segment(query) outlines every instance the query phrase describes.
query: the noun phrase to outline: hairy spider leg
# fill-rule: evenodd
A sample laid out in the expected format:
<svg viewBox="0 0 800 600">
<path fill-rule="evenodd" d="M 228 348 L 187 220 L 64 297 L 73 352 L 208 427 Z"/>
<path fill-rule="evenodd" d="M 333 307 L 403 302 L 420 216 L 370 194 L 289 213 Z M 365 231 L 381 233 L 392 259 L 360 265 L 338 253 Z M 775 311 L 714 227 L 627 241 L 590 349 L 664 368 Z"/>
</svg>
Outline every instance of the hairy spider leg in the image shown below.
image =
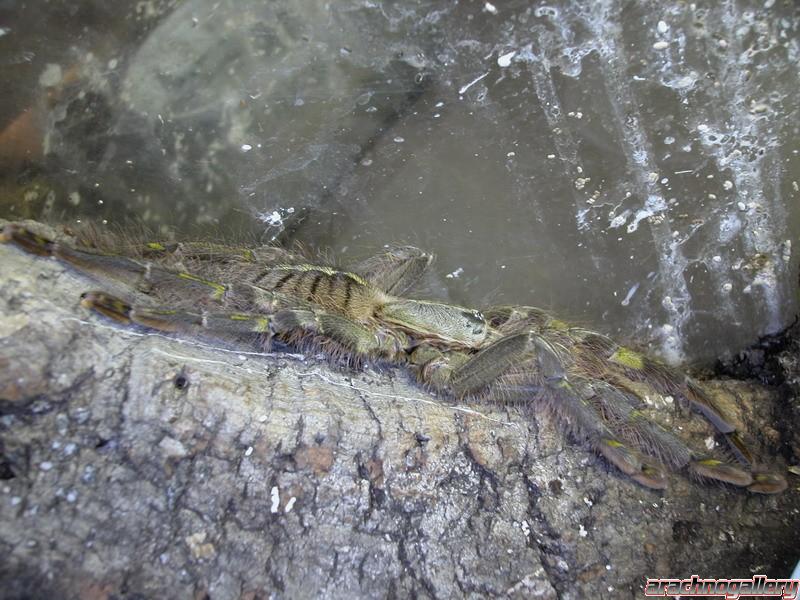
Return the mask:
<svg viewBox="0 0 800 600">
<path fill-rule="evenodd" d="M 722 481 L 738 486 L 747 487 L 750 492 L 771 494 L 783 492 L 787 486 L 786 478 L 778 474 L 766 472 L 754 467 L 752 455 L 736 429 L 715 404 L 694 381 L 661 363 L 618 344 L 606 336 L 583 328 L 569 326 L 536 307 L 512 306 L 500 306 L 484 311 L 494 326 L 506 330 L 522 327 L 532 327 L 544 337 L 556 336 L 571 348 L 569 354 L 595 390 L 600 391 L 595 397 L 598 409 L 620 435 L 634 445 L 656 456 L 674 468 L 686 468 L 697 477 Z M 734 450 L 735 456 L 751 470 L 746 471 L 739 467 L 688 449 L 680 440 L 646 417 L 638 408 L 643 401 L 632 382 L 639 381 L 652 387 L 657 393 L 684 399 L 722 434 Z"/>
<path fill-rule="evenodd" d="M 7 225 L 0 235 L 0 241 L 14 243 L 24 250 L 42 256 L 53 256 L 87 273 L 100 275 L 157 291 L 170 290 L 169 296 L 176 298 L 176 303 L 163 306 L 147 306 L 132 304 L 104 291 L 84 292 L 81 301 L 83 306 L 123 323 L 134 323 L 160 331 L 202 334 L 225 339 L 245 333 L 259 334 L 266 343 L 274 336 L 291 345 L 302 348 L 318 348 L 327 350 L 337 359 L 352 355 L 352 363 L 371 358 L 404 356 L 405 336 L 379 328 L 372 330 L 343 316 L 331 313 L 312 304 L 261 288 L 218 283 L 188 272 L 167 270 L 155 264 L 122 257 L 78 250 L 40 236 L 18 225 Z M 317 272 L 301 264 L 295 272 L 288 267 L 278 267 L 281 276 L 293 275 L 301 284 L 304 278 L 315 280 Z M 341 273 L 321 267 L 319 273 L 332 277 L 341 277 Z M 227 309 L 222 305 L 226 302 L 245 308 Z"/>
</svg>

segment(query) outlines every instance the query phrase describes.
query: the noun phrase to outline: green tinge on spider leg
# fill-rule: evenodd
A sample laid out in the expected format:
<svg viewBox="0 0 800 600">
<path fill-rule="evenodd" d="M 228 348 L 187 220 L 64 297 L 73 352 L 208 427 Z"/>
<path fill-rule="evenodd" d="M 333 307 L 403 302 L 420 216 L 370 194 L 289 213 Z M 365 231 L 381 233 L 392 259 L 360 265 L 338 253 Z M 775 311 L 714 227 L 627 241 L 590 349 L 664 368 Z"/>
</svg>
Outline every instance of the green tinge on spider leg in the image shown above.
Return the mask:
<svg viewBox="0 0 800 600">
<path fill-rule="evenodd" d="M 632 442 L 644 452 L 656 456 L 659 460 L 677 468 L 684 467 L 689 461 L 691 457 L 691 452 L 680 440 L 657 424 L 648 419 L 645 414 L 635 407 L 635 402 L 624 392 L 605 383 L 593 383 L 593 389 L 596 393 L 595 399 L 601 406 L 601 410 L 607 417 L 614 430 L 619 432 L 620 436 Z"/>
<path fill-rule="evenodd" d="M 717 459 L 709 458 L 695 459 L 690 463 L 692 472 L 701 477 L 720 481 L 741 487 L 749 486 L 753 481 L 751 473 L 737 466 L 726 463 Z"/>
<path fill-rule="evenodd" d="M 634 351 L 624 347 L 619 347 L 608 360 L 625 367 L 636 370 L 643 370 L 645 365 L 645 360 L 644 356 Z"/>
<path fill-rule="evenodd" d="M 757 473 L 753 475 L 753 482 L 748 487 L 748 491 L 753 493 L 772 494 L 776 494 L 781 493 L 787 489 L 788 485 L 786 478 L 780 475 L 772 473 Z"/>
<path fill-rule="evenodd" d="M 205 316 L 204 327 L 211 332 L 219 332 L 225 334 L 260 333 L 267 334 L 270 332 L 270 326 L 271 320 L 269 316 L 257 314 L 239 313 L 231 312 L 233 313 L 210 313 Z"/>
<path fill-rule="evenodd" d="M 13 223 L 6 224 L 0 233 L 0 243 L 12 243 L 21 249 L 29 253 L 41 256 L 50 256 L 52 253 L 54 242 L 23 227 Z"/>
</svg>

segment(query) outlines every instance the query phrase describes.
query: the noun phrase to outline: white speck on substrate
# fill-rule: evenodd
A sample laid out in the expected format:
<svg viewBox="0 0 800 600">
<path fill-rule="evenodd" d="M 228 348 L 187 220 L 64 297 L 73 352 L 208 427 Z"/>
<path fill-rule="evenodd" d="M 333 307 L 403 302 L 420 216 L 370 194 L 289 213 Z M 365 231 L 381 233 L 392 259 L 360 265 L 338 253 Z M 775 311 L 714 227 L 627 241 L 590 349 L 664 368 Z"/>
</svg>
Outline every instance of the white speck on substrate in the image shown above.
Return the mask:
<svg viewBox="0 0 800 600">
<path fill-rule="evenodd" d="M 73 490 L 71 490 L 71 491 L 67 493 L 66 498 L 67 502 L 71 503 L 75 503 L 77 499 L 77 493 Z"/>
<path fill-rule="evenodd" d="M 502 55 L 498 57 L 497 61 L 497 65 L 504 68 L 510 66 L 511 62 L 515 55 L 516 55 L 517 51 L 516 50 Z"/>
<path fill-rule="evenodd" d="M 444 106 L 445 103 L 442 101 L 440 101 L 435 104 L 436 109 L 437 108 L 440 108 Z"/>
<path fill-rule="evenodd" d="M 16 506 L 20 504 L 22 502 L 22 498 L 18 496 L 13 496 L 10 500 L 10 502 L 12 506 Z"/>
<path fill-rule="evenodd" d="M 666 145 L 670 145 L 674 143 L 675 142 L 675 138 L 671 136 L 668 136 L 664 138 L 664 144 Z"/>
<path fill-rule="evenodd" d="M 553 159 L 555 158 L 555 154 L 548 154 L 547 157 L 549 159 Z"/>
<path fill-rule="evenodd" d="M 398 136 L 396 137 L 394 137 L 393 140 L 396 143 L 402 143 L 406 140 L 402 137 Z"/>
<path fill-rule="evenodd" d="M 731 190 L 733 187 L 733 183 L 729 180 L 725 180 L 723 183 L 723 188 L 726 190 Z"/>
<path fill-rule="evenodd" d="M 626 297 L 622 300 L 621 305 L 624 306 L 628 306 L 633 296 L 634 296 L 640 285 L 637 281 L 628 291 Z"/>
<path fill-rule="evenodd" d="M 610 221 L 609 226 L 610 228 L 615 229 L 620 227 L 626 223 L 628 216 L 630 216 L 630 210 L 626 210 L 619 215 L 614 216 L 612 220 Z"/>
<path fill-rule="evenodd" d="M 526 537 L 529 537 L 531 532 L 530 527 L 527 521 L 523 520 L 521 523 L 521 528 L 523 532 Z"/>
<path fill-rule="evenodd" d="M 285 507 L 285 513 L 287 513 L 291 511 L 296 501 L 296 497 L 292 496 L 288 501 Z"/>
<path fill-rule="evenodd" d="M 705 438 L 704 443 L 707 449 L 707 450 L 711 450 L 715 448 L 716 444 L 716 443 L 713 436 L 709 436 Z"/>
<path fill-rule="evenodd" d="M 472 86 L 480 81 L 489 75 L 489 71 L 479 76 L 470 82 L 461 87 L 458 92 L 460 96 L 468 91 Z"/>
<path fill-rule="evenodd" d="M 737 204 L 738 209 L 743 212 L 747 210 L 747 207 L 744 202 L 739 201 Z"/>
<path fill-rule="evenodd" d="M 784 262 L 788 263 L 791 258 L 792 247 L 792 243 L 790 239 L 786 239 L 781 246 L 782 246 L 781 251 L 781 257 Z"/>
<path fill-rule="evenodd" d="M 579 536 L 582 537 L 587 537 L 588 533 L 587 531 L 582 524 L 579 524 Z"/>
<path fill-rule="evenodd" d="M 241 149 L 243 152 L 247 152 L 251 150 L 252 149 L 252 145 L 248 144 L 243 144 L 241 145 Z"/>
<path fill-rule="evenodd" d="M 656 50 L 663 50 L 669 47 L 669 43 L 665 41 L 659 41 L 655 43 L 654 43 L 652 47 Z"/>
<path fill-rule="evenodd" d="M 513 157 L 517 154 L 513 151 L 509 152 L 508 152 L 506 156 L 509 157 Z"/>
<path fill-rule="evenodd" d="M 249 445 L 244 454 L 247 457 L 251 456 L 253 452 L 253 447 Z"/>
<path fill-rule="evenodd" d="M 721 256 L 717 255 L 716 255 L 712 257 L 712 261 L 716 263 L 720 263 L 722 259 Z"/>
<path fill-rule="evenodd" d="M 459 267 L 452 272 L 446 275 L 446 278 L 453 279 L 458 278 L 464 273 L 464 269 L 461 267 Z"/>
<path fill-rule="evenodd" d="M 52 469 L 53 467 L 53 463 L 49 461 L 45 461 L 41 463 L 40 464 L 40 469 L 43 471 L 48 471 Z"/>
<path fill-rule="evenodd" d="M 729 282 L 727 282 L 722 285 L 722 288 L 721 288 L 723 292 L 728 293 L 733 289 L 733 285 Z"/>
<path fill-rule="evenodd" d="M 593 503 L 588 497 L 584 497 L 583 500 L 585 504 L 589 507 L 593 507 Z"/>
<path fill-rule="evenodd" d="M 497 8 L 492 4 L 489 2 L 485 2 L 483 9 L 484 11 L 494 15 L 496 15 L 498 12 Z"/>
<path fill-rule="evenodd" d="M 283 219 L 279 212 L 274 211 L 271 213 L 262 213 L 260 216 L 261 220 L 270 226 L 277 227 L 283 225 Z"/>
<path fill-rule="evenodd" d="M 262 423 L 266 422 L 268 418 L 267 415 L 262 415 L 258 417 L 258 421 Z"/>
<path fill-rule="evenodd" d="M 271 497 L 271 509 L 270 509 L 273 514 L 277 513 L 279 508 L 280 500 L 279 490 L 277 486 L 273 486 L 270 493 Z"/>
<path fill-rule="evenodd" d="M 665 21 L 661 20 L 660 20 L 657 25 L 657 31 L 662 34 L 667 32 L 669 28 L 669 27 Z"/>
<path fill-rule="evenodd" d="M 1 37 L 7 34 L 11 31 L 9 28 L 4 27 L 0 27 L 0 37 Z"/>
<path fill-rule="evenodd" d="M 574 181 L 574 185 L 577 190 L 579 190 L 583 189 L 590 180 L 590 178 L 586 178 L 580 177 Z"/>
</svg>

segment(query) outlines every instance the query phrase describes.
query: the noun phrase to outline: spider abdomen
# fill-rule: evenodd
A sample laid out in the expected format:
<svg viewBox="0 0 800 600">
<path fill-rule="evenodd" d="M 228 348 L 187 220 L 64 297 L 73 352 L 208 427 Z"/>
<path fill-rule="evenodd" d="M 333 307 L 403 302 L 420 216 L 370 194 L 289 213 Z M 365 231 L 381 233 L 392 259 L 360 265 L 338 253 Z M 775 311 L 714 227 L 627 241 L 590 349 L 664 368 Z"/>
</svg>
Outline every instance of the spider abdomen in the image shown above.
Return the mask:
<svg viewBox="0 0 800 600">
<path fill-rule="evenodd" d="M 357 321 L 366 322 L 372 318 L 377 307 L 385 301 L 386 295 L 359 275 L 345 271 L 336 270 L 330 267 L 308 264 L 281 264 L 268 267 L 253 279 L 253 285 L 303 302 L 307 302 Z"/>
</svg>

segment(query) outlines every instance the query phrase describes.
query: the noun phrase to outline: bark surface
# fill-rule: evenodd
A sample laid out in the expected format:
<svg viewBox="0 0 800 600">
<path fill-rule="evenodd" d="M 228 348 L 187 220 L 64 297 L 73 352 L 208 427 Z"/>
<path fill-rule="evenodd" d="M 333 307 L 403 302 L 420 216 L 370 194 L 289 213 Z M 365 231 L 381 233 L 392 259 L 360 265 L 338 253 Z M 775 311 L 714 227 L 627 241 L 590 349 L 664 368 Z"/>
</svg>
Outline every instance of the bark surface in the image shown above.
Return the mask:
<svg viewBox="0 0 800 600">
<path fill-rule="evenodd" d="M 693 482 L 676 473 L 664 494 L 641 488 L 545 420 L 509 406 L 456 406 L 424 392 L 401 370 L 336 371 L 318 358 L 231 350 L 114 325 L 79 308 L 78 296 L 98 284 L 55 262 L 0 245 L 0 596 L 7 598 L 186 598 L 417 597 L 436 598 L 501 596 L 532 598 L 640 597 L 646 576 L 748 577 L 757 572 L 786 578 L 799 556 L 797 537 L 800 515 L 796 476 L 790 475 L 790 490 L 771 498 Z M 796 440 L 781 395 L 740 381 L 709 382 L 708 387 L 730 408 L 772 465 L 797 456 Z M 697 446 L 709 439 L 710 427 L 699 418 L 666 410 L 662 418 Z"/>
</svg>

